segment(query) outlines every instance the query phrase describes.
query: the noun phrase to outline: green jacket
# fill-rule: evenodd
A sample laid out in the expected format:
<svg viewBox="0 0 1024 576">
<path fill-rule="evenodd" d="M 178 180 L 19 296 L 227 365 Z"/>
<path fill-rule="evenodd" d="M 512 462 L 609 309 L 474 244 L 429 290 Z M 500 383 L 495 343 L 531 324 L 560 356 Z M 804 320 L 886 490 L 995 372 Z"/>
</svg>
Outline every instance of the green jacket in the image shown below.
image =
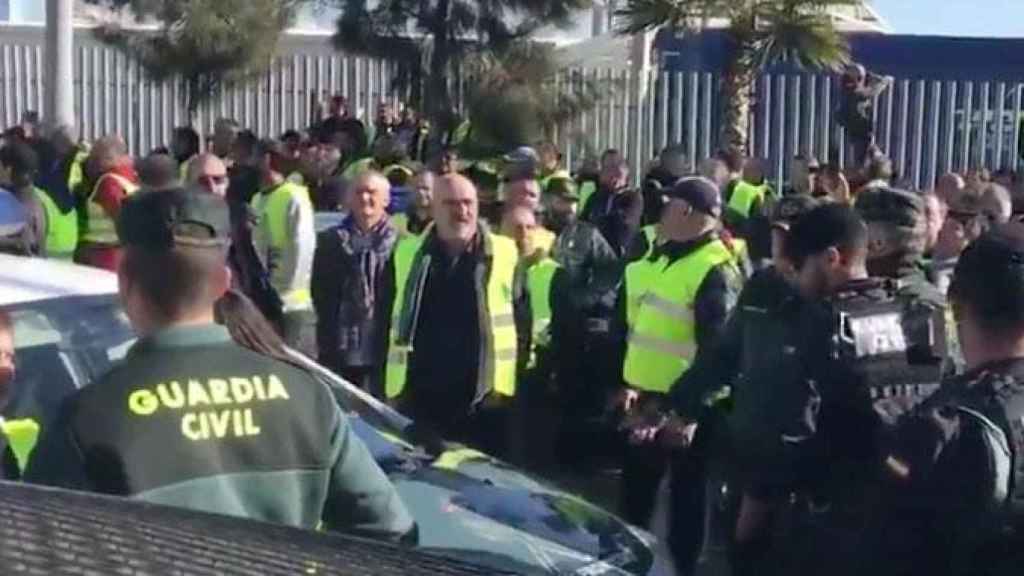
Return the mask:
<svg viewBox="0 0 1024 576">
<path fill-rule="evenodd" d="M 137 342 L 123 362 L 98 381 L 67 399 L 54 422 L 45 431 L 24 475 L 28 482 L 130 497 L 144 501 L 312 529 L 318 527 L 394 539 L 411 533 L 414 523 L 395 490 L 352 429 L 328 387 L 303 370 L 237 346 L 222 326 L 170 328 Z"/>
</svg>

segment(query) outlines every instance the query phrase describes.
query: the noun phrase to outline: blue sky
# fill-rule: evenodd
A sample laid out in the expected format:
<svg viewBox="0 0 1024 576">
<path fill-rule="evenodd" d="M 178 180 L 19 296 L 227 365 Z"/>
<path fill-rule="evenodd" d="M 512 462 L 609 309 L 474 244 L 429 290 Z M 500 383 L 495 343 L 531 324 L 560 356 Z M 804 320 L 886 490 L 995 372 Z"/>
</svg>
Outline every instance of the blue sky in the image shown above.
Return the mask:
<svg viewBox="0 0 1024 576">
<path fill-rule="evenodd" d="M 1024 1 L 1018 0 L 873 0 L 874 7 L 889 21 L 895 33 L 973 36 L 1024 37 Z"/>
</svg>

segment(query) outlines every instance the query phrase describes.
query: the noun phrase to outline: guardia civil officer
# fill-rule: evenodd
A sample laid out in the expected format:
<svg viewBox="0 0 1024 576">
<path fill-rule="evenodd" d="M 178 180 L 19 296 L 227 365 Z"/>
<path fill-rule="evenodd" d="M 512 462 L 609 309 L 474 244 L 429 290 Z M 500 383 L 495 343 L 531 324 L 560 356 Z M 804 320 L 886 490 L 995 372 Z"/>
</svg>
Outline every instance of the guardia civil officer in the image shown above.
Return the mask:
<svg viewBox="0 0 1024 576">
<path fill-rule="evenodd" d="M 736 529 L 740 541 L 754 544 L 773 514 L 798 514 L 800 521 L 788 540 L 756 552 L 761 561 L 748 568 L 748 572 L 798 574 L 824 573 L 849 564 L 857 549 L 849 536 L 862 519 L 878 446 L 874 440 L 878 422 L 872 409 L 872 398 L 887 389 L 901 389 L 937 378 L 936 365 L 912 363 L 902 317 L 904 309 L 886 280 L 870 278 L 866 268 L 869 238 L 866 224 L 851 207 L 831 203 L 813 209 L 793 224 L 786 239 L 786 253 L 793 266 L 799 297 L 787 299 L 778 309 L 768 337 L 759 337 L 754 344 L 764 356 L 757 372 L 748 375 L 739 390 L 770 389 L 746 403 L 738 396 L 744 411 L 743 477 L 754 480 L 745 487 Z"/>
<path fill-rule="evenodd" d="M 944 381 L 942 389 L 900 422 L 882 458 L 889 482 L 882 515 L 868 536 L 876 536 L 871 570 L 881 574 L 981 575 L 996 574 L 1019 574 L 1024 561 L 1024 483 L 1024 261 L 1024 225 L 1014 223 L 995 227 L 967 247 L 956 265 L 949 293 L 967 370 L 966 374 Z"/>
<path fill-rule="evenodd" d="M 731 409 L 728 419 L 729 434 L 734 440 L 730 485 L 730 491 L 748 500 L 748 508 L 757 507 L 757 518 L 748 518 L 736 534 L 734 519 L 729 519 L 735 541 L 732 560 L 733 573 L 738 575 L 756 573 L 771 543 L 772 510 L 784 496 L 773 485 L 761 482 L 758 467 L 763 453 L 758 450 L 760 413 L 766 401 L 776 393 L 773 385 L 776 379 L 786 377 L 779 372 L 780 351 L 773 343 L 783 338 L 788 326 L 788 317 L 798 305 L 799 299 L 792 262 L 786 256 L 786 242 L 791 224 L 816 207 L 817 202 L 807 194 L 783 197 L 774 207 L 772 217 L 773 265 L 756 272 L 743 288 L 735 308 L 717 341 L 706 354 L 698 355 L 690 369 L 683 374 L 671 391 L 672 405 L 677 415 L 689 420 L 703 420 L 700 425 L 705 433 L 713 427 L 712 416 L 705 408 L 706 401 L 727 386 L 731 387 Z M 680 437 L 671 431 L 678 423 L 668 423 L 661 439 L 664 444 Z M 719 438 L 714 442 L 720 451 L 725 439 Z"/>
<path fill-rule="evenodd" d="M 140 194 L 125 203 L 117 228 L 124 251 L 119 271 L 119 290 L 125 312 L 140 338 L 121 363 L 94 384 L 69 397 L 45 432 L 25 474 L 29 482 L 127 496 L 151 502 L 309 528 L 317 526 L 394 539 L 413 534 L 413 523 L 395 490 L 351 428 L 328 388 L 305 371 L 247 350 L 233 343 L 226 329 L 214 324 L 214 303 L 230 287 L 224 259 L 230 228 L 227 204 L 215 195 L 178 189 Z"/>
</svg>

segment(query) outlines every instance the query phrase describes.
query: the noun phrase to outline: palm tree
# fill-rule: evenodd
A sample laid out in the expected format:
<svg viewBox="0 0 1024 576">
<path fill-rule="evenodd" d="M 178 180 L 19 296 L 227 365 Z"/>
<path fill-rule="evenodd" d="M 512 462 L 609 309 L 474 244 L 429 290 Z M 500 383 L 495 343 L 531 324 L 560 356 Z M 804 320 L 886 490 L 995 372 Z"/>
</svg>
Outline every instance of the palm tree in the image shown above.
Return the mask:
<svg viewBox="0 0 1024 576">
<path fill-rule="evenodd" d="M 463 157 L 490 157 L 520 145 L 554 140 L 557 132 L 594 107 L 613 86 L 599 86 L 591 80 L 562 71 L 555 60 L 553 50 L 550 46 L 529 42 L 518 42 L 502 52 L 481 54 L 467 60 L 464 67 L 467 75 L 466 108 L 469 131 L 461 145 Z"/>
<path fill-rule="evenodd" d="M 751 101 L 757 73 L 773 63 L 785 61 L 807 69 L 836 70 L 849 61 L 849 46 L 845 37 L 836 29 L 829 8 L 857 5 L 863 0 L 628 0 L 627 5 L 617 13 L 624 21 L 618 32 L 622 34 L 633 34 L 661 27 L 683 32 L 698 32 L 714 20 L 727 20 L 726 31 L 732 42 L 732 52 L 723 75 L 721 90 L 723 101 L 720 143 L 746 153 Z"/>
</svg>

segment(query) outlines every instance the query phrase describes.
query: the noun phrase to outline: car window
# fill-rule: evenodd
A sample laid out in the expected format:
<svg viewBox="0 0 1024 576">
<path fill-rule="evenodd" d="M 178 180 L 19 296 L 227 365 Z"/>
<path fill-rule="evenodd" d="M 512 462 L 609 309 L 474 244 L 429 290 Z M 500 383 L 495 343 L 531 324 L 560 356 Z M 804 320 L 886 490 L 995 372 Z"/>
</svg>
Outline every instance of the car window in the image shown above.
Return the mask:
<svg viewBox="0 0 1024 576">
<path fill-rule="evenodd" d="M 115 296 L 101 296 L 64 297 L 21 304 L 9 309 L 14 325 L 17 370 L 13 396 L 6 412 L 10 417 L 30 417 L 42 422 L 49 422 L 63 399 L 77 389 L 88 384 L 104 373 L 121 358 L 134 340 L 134 334 Z"/>
</svg>

